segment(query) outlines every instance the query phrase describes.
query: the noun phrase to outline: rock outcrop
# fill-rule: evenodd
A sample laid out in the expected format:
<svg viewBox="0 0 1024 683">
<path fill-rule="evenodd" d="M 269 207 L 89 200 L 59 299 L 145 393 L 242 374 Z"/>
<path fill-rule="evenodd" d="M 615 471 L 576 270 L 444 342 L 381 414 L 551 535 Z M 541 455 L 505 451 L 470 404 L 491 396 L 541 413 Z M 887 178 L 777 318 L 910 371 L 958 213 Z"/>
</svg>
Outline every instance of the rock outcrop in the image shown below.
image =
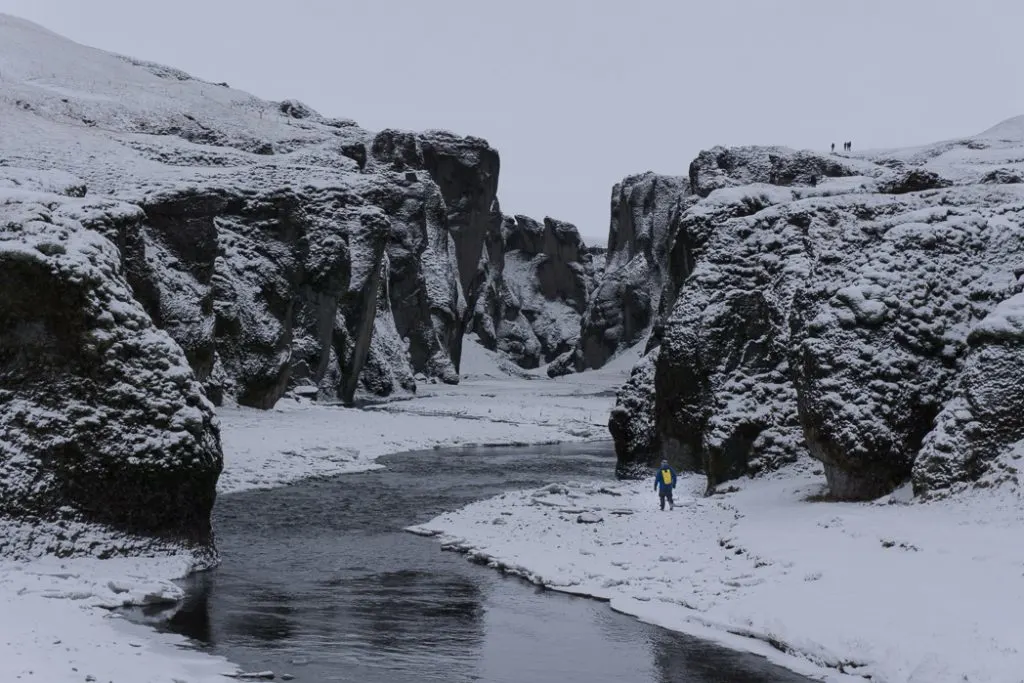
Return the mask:
<svg viewBox="0 0 1024 683">
<path fill-rule="evenodd" d="M 593 284 L 593 253 L 586 249 L 575 226 L 549 217 L 540 222 L 525 216 L 519 216 L 503 218 L 500 233 L 492 233 L 486 246 L 487 258 L 483 266 L 485 276 L 481 293 L 478 297 L 471 328 L 486 348 L 502 352 L 521 367 L 531 370 L 574 348 L 578 339 L 581 316 L 586 307 Z"/>
<path fill-rule="evenodd" d="M 289 390 L 352 403 L 360 390 L 380 395 L 416 391 L 416 380 L 457 382 L 462 339 L 485 283 L 484 243 L 502 227 L 496 201 L 499 156 L 484 140 L 442 132 L 373 134 L 351 121 L 325 118 L 300 101 L 269 102 L 170 68 L 83 47 L 30 23 L 0 14 L 0 60 L 4 65 L 0 95 L 0 251 L 6 283 L 0 305 L 4 382 L 0 412 L 0 521 L 4 552 L 115 553 L 157 542 L 212 551 L 209 516 L 222 459 L 211 401 L 269 408 Z"/>
<path fill-rule="evenodd" d="M 597 281 L 581 321 L 579 341 L 569 357 L 562 358 L 549 370 L 552 376 L 560 374 L 571 368 L 577 371 L 600 368 L 618 352 L 645 340 L 655 323 L 666 278 L 674 212 L 690 193 L 689 184 L 685 178 L 647 173 L 628 177 L 613 187 L 608 245 L 602 273 Z"/>
<path fill-rule="evenodd" d="M 441 320 L 441 333 L 452 369 L 435 370 L 443 380 L 457 382 L 463 335 L 471 320 L 484 280 L 481 263 L 488 235 L 500 228 L 501 214 L 491 209 L 496 203 L 500 163 L 498 153 L 483 139 L 472 137 L 460 137 L 444 131 L 430 131 L 418 134 L 386 129 L 373 139 L 372 154 L 375 159 L 401 172 L 411 169 L 426 171 L 429 178 L 439 188 L 445 214 L 444 236 L 434 236 L 429 253 L 437 261 L 426 268 L 436 277 L 450 277 L 449 273 L 440 270 L 439 266 L 450 267 L 449 259 L 453 257 L 456 271 L 454 281 L 463 298 L 456 307 L 454 321 Z M 419 367 L 419 371 L 429 371 L 427 367 Z"/>
<path fill-rule="evenodd" d="M 227 393 L 243 405 L 270 408 L 294 382 L 318 385 L 330 396 L 351 401 L 369 348 L 374 321 L 379 272 L 390 224 L 381 209 L 365 201 L 360 188 L 338 179 L 332 185 L 296 190 L 286 184 L 261 188 L 255 184 L 245 188 L 232 183 L 154 193 L 138 201 L 145 214 L 138 229 L 124 236 L 110 236 L 123 242 L 122 254 L 132 287 L 156 323 L 182 346 L 193 368 L 215 400 Z"/>
<path fill-rule="evenodd" d="M 621 393 L 610 423 L 622 469 L 667 457 L 678 466 L 706 472 L 711 488 L 724 480 L 790 463 L 807 454 L 821 461 L 832 494 L 842 499 L 878 497 L 910 479 L 920 494 L 1001 472 L 1012 476 L 1012 466 L 1000 467 L 1023 435 L 1024 417 L 1012 386 L 1021 361 L 1015 305 L 1024 266 L 1024 197 L 1018 185 L 993 182 L 1018 172 L 1022 135 L 1006 141 L 975 140 L 857 159 L 764 147 L 704 152 L 691 166 L 690 191 L 702 198 L 680 209 L 671 253 L 685 253 L 686 265 L 669 279 L 680 282 L 653 356 L 646 358 Z M 969 160 L 984 144 L 985 162 Z M 993 176 L 991 164 L 1002 162 L 1004 174 Z"/>
<path fill-rule="evenodd" d="M 0 190 L 0 432 L 0 517 L 20 522 L 29 539 L 5 532 L 0 550 L 15 555 L 49 552 L 110 556 L 140 545 L 131 537 L 150 536 L 167 546 L 187 547 L 209 557 L 212 546 L 210 515 L 222 462 L 218 428 L 211 406 L 178 345 L 151 321 L 127 283 L 116 244 L 82 225 L 82 217 L 130 235 L 144 220 L 139 208 L 105 200 L 72 199 L 52 193 L 24 190 L 26 172 L 20 172 L 19 190 Z M 98 525 L 124 535 L 92 533 Z M 46 539 L 33 538 L 52 528 L 61 530 Z M 11 179 L 8 169 L 0 168 L 0 178 Z"/>
</svg>

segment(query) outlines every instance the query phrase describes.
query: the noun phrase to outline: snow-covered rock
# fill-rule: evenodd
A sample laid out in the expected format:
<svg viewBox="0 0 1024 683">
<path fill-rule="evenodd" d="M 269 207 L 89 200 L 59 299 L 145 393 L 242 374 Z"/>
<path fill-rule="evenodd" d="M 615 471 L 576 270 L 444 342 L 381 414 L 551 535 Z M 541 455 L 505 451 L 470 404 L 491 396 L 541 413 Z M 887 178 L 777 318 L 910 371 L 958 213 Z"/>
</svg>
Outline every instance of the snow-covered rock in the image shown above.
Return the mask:
<svg viewBox="0 0 1024 683">
<path fill-rule="evenodd" d="M 486 348 L 502 352 L 522 368 L 533 369 L 573 349 L 579 337 L 580 321 L 593 285 L 593 253 L 587 250 L 574 225 L 547 217 L 541 222 L 525 216 L 503 216 L 500 234 L 492 234 L 486 246 L 488 257 L 483 265 L 485 279 L 474 313 L 472 328 Z"/>
<path fill-rule="evenodd" d="M 655 323 L 666 278 L 672 233 L 673 213 L 690 192 L 686 178 L 659 175 L 648 173 L 627 177 L 612 189 L 610 229 L 604 267 L 582 319 L 579 342 L 574 353 L 573 363 L 577 371 L 601 367 L 619 352 L 645 339 Z"/>
<path fill-rule="evenodd" d="M 141 210 L 131 205 L 22 189 L 0 189 L 0 382 L 0 516 L 6 519 L 0 549 L 3 555 L 21 557 L 47 553 L 109 556 L 142 546 L 139 536 L 156 537 L 158 546 L 185 546 L 204 553 L 212 547 L 210 516 L 222 459 L 217 420 L 180 347 L 163 331 L 156 328 L 129 288 L 116 245 L 98 232 L 84 227 L 81 218 L 87 216 L 94 227 L 103 222 L 109 230 L 139 226 Z M 52 176 L 0 167 L 0 186 L 47 187 Z"/>
<path fill-rule="evenodd" d="M 484 279 L 480 264 L 485 237 L 502 219 L 495 211 L 499 158 L 485 140 L 438 131 L 415 133 L 387 130 L 375 135 L 350 121 L 325 118 L 300 101 L 271 102 L 161 66 L 84 47 L 28 22 L 2 14 L 0 26 L 0 166 L 30 169 L 35 189 L 114 198 L 140 207 L 131 229 L 111 224 L 106 235 L 118 244 L 132 290 L 154 320 L 180 344 L 211 397 L 268 408 L 292 385 L 318 384 L 322 397 L 351 400 L 357 384 L 374 393 L 414 390 L 413 375 L 457 383 L 462 339 Z M 7 186 L 20 186 L 28 181 L 8 173 Z"/>
<path fill-rule="evenodd" d="M 457 381 L 461 357 L 462 338 L 471 321 L 484 278 L 481 263 L 488 235 L 500 228 L 501 216 L 496 207 L 500 160 L 497 152 L 483 139 L 471 136 L 460 137 L 445 131 L 430 131 L 419 133 L 385 130 L 374 137 L 371 156 L 399 171 L 418 169 L 424 170 L 439 189 L 446 213 L 446 230 L 431 240 L 431 247 L 425 257 L 434 259 L 427 269 L 447 278 L 454 301 L 454 320 L 439 320 L 439 336 L 445 345 L 452 368 L 433 371 L 445 381 Z"/>
<path fill-rule="evenodd" d="M 715 149 L 701 154 L 690 168 L 690 191 L 701 199 L 681 205 L 671 254 L 687 254 L 676 275 L 678 290 L 661 296 L 674 304 L 664 323 L 654 375 L 641 369 L 623 391 L 611 422 L 623 466 L 667 457 L 681 467 L 705 471 L 711 484 L 793 461 L 807 453 L 822 461 L 833 495 L 849 498 L 877 497 L 911 478 L 919 493 L 982 477 L 1024 436 L 1024 420 L 1015 386 L 1022 361 L 1015 311 L 1024 265 L 1024 193 L 1019 184 L 999 182 L 1019 175 L 1024 140 L 985 136 L 918 149 L 881 152 L 852 157 L 768 148 Z M 1012 464 L 1000 470 L 1012 476 Z"/>
<path fill-rule="evenodd" d="M 621 457 L 625 455 L 654 453 L 656 449 L 655 412 L 655 365 L 661 349 L 656 346 L 634 366 L 626 383 L 618 392 L 616 403 L 609 418 L 609 427 L 619 459 L 618 474 L 622 478 L 647 477 L 647 462 L 635 457 Z"/>
</svg>

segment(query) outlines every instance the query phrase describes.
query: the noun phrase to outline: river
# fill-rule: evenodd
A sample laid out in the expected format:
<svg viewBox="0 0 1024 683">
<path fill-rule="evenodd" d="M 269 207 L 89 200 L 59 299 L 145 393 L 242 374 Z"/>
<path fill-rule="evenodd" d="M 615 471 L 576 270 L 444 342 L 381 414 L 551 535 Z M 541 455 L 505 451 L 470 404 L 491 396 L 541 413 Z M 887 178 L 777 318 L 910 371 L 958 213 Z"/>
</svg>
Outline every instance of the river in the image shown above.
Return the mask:
<svg viewBox="0 0 1024 683">
<path fill-rule="evenodd" d="M 160 627 L 189 636 L 198 648 L 227 657 L 247 670 L 293 675 L 298 682 L 419 683 L 435 682 L 550 683 L 796 683 L 809 681 L 755 656 L 733 652 L 614 613 L 603 603 L 544 590 L 440 550 L 438 542 L 402 532 L 404 527 L 503 491 L 560 481 L 611 478 L 615 459 L 608 443 L 528 447 L 437 450 L 383 457 L 384 470 L 303 482 L 278 489 L 246 492 L 219 497 L 213 519 L 224 563 L 187 581 L 187 601 Z"/>
</svg>

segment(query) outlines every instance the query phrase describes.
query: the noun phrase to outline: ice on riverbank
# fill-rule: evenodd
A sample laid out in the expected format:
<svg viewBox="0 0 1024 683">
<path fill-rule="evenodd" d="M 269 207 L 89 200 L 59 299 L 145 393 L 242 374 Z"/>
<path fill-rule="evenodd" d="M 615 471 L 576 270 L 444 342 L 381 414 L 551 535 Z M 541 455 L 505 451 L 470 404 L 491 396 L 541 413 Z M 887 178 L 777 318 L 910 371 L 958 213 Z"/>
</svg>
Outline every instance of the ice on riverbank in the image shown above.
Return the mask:
<svg viewBox="0 0 1024 683">
<path fill-rule="evenodd" d="M 1016 492 L 991 492 L 938 503 L 904 504 L 900 493 L 870 505 L 819 502 L 824 483 L 818 474 L 787 472 L 768 479 L 738 482 L 730 493 L 704 498 L 704 477 L 682 478 L 675 511 L 659 512 L 652 481 L 548 488 L 500 496 L 434 519 L 415 531 L 438 535 L 441 542 L 557 590 L 610 599 L 612 607 L 659 625 L 762 654 L 803 674 L 815 671 L 827 681 L 871 679 L 874 683 L 1006 683 L 1024 680 L 1024 576 L 1024 515 Z M 580 512 L 591 512 L 603 520 L 596 524 L 579 524 Z M 497 527 L 492 522 L 500 514 L 506 523 Z"/>
</svg>

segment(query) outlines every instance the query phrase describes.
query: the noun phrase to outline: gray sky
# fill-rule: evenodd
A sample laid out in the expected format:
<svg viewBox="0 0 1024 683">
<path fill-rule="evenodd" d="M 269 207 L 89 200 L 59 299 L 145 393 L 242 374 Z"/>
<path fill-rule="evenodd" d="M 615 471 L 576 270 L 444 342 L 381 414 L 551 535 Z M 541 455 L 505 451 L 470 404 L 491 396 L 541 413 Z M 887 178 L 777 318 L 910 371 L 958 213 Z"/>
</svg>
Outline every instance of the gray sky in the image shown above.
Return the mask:
<svg viewBox="0 0 1024 683">
<path fill-rule="evenodd" d="M 300 98 L 326 115 L 352 117 L 366 128 L 443 128 L 487 138 L 502 154 L 500 194 L 504 211 L 573 221 L 590 242 L 606 239 L 610 188 L 622 176 L 647 170 L 683 175 L 698 150 L 718 144 L 781 144 L 822 149 L 851 138 L 856 148 L 912 145 L 976 133 L 1008 117 L 1024 113 L 1022 74 L 1024 2 L 1013 0 L 406 0 L 0 0 L 0 10 L 30 19 L 82 43 L 172 65 L 209 80 L 223 81 L 268 99 Z"/>
</svg>

